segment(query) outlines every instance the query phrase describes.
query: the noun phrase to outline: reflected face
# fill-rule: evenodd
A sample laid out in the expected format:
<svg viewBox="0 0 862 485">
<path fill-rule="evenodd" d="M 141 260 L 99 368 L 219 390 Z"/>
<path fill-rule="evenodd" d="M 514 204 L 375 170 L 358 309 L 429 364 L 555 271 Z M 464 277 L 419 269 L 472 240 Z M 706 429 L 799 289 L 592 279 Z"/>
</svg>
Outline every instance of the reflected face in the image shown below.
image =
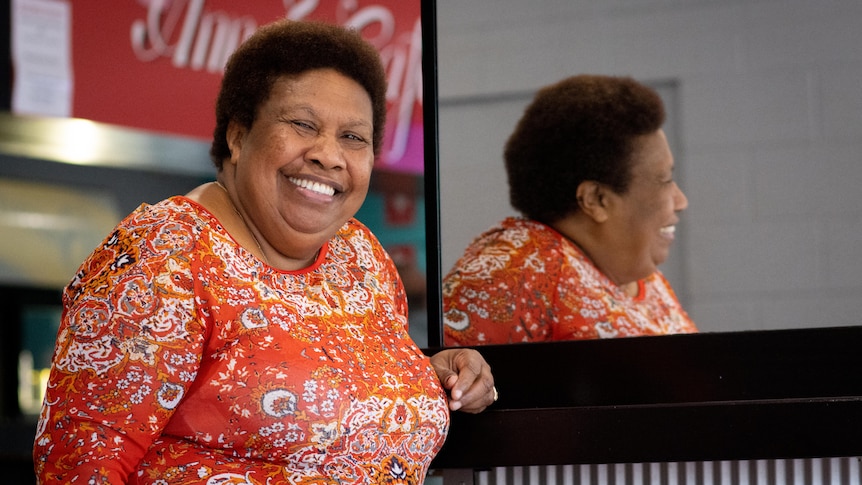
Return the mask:
<svg viewBox="0 0 862 485">
<path fill-rule="evenodd" d="M 674 160 L 662 129 L 652 134 L 643 136 L 636 142 L 631 168 L 631 181 L 627 192 L 623 194 L 611 193 L 608 223 L 615 251 L 622 260 L 620 266 L 629 268 L 629 274 L 619 282 L 625 283 L 646 277 L 656 271 L 658 266 L 667 259 L 670 247 L 675 237 L 675 226 L 679 219 L 677 214 L 688 206 L 687 198 L 673 179 Z"/>
<path fill-rule="evenodd" d="M 247 130 L 232 124 L 227 136 L 231 143 L 231 162 L 236 165 L 237 183 L 243 195 L 243 208 L 269 243 L 286 255 L 294 253 L 291 241 L 313 242 L 318 246 L 333 236 L 343 224 L 356 213 L 366 197 L 374 161 L 373 144 L 373 115 L 370 97 L 361 85 L 331 69 L 320 69 L 275 81 L 269 99 L 260 106 L 254 124 Z"/>
</svg>

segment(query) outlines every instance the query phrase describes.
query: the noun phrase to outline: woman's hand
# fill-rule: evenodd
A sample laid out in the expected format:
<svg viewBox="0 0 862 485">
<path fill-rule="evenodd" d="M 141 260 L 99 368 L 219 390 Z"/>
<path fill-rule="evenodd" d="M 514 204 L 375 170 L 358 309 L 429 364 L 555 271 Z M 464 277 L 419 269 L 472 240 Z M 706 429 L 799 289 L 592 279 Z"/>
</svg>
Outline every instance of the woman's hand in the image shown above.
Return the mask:
<svg viewBox="0 0 862 485">
<path fill-rule="evenodd" d="M 480 353 L 473 349 L 457 348 L 442 350 L 434 355 L 430 359 L 442 385 L 449 392 L 449 406 L 452 411 L 459 410 L 470 413 L 479 413 L 496 400 L 497 393 L 490 367 Z"/>
</svg>

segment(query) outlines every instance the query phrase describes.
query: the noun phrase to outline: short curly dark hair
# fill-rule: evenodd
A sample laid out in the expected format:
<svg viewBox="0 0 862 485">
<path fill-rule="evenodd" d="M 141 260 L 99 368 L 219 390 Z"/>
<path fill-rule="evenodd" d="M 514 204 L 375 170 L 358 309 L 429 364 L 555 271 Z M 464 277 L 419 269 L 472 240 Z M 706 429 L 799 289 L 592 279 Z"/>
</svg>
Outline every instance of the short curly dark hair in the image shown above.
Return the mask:
<svg viewBox="0 0 862 485">
<path fill-rule="evenodd" d="M 526 217 L 546 223 L 553 223 L 578 210 L 575 190 L 584 181 L 590 180 L 609 185 L 616 193 L 625 193 L 630 182 L 630 160 L 635 138 L 659 130 L 665 121 L 664 105 L 656 91 L 630 78 L 592 75 L 580 75 L 567 78 L 539 90 L 507 141 L 504 153 L 512 206 Z"/>
<path fill-rule="evenodd" d="M 382 145 L 386 114 L 386 75 L 378 51 L 356 31 L 328 23 L 313 21 L 295 21 L 283 19 L 261 27 L 232 54 L 226 65 L 216 104 L 216 124 L 209 156 L 220 171 L 224 160 L 231 156 L 226 137 L 229 123 L 234 120 L 249 129 L 255 120 L 258 108 L 267 101 L 274 83 L 283 76 L 299 75 L 311 70 L 331 68 L 361 85 L 367 92 L 371 100 L 373 113 L 373 148 L 375 156 L 379 155 Z"/>
</svg>

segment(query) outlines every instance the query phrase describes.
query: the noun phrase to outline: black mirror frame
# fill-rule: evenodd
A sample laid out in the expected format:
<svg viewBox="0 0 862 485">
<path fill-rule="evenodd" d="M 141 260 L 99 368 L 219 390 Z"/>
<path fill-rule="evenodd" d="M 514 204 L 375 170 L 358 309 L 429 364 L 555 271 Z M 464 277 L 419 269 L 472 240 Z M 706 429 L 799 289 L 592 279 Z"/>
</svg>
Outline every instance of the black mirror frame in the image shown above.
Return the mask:
<svg viewBox="0 0 862 485">
<path fill-rule="evenodd" d="M 438 348 L 443 346 L 441 291 L 441 261 L 439 183 L 439 146 L 438 113 L 436 23 L 436 0 L 420 0 L 422 44 L 423 116 L 424 146 L 424 165 L 426 240 L 426 293 L 428 325 L 428 348 Z"/>
<path fill-rule="evenodd" d="M 862 326 L 789 330 L 737 332 L 476 347 L 491 365 L 501 399 L 478 416 L 453 412 L 449 437 L 432 465 L 438 468 L 481 468 L 507 466 L 701 461 L 862 456 L 862 351 Z"/>
</svg>

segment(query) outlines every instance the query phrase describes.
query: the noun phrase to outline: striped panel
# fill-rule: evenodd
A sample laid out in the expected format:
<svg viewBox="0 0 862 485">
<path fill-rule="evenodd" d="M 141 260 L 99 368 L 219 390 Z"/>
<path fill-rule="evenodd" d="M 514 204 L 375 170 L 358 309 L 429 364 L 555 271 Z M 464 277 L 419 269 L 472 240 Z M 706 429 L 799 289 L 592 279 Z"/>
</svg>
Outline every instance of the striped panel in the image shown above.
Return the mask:
<svg viewBox="0 0 862 485">
<path fill-rule="evenodd" d="M 527 467 L 502 467 L 474 472 L 474 485 L 862 485 L 862 469 L 859 457 L 833 458 L 724 461 L 712 462 L 653 463 L 625 464 L 539 466 Z"/>
</svg>

